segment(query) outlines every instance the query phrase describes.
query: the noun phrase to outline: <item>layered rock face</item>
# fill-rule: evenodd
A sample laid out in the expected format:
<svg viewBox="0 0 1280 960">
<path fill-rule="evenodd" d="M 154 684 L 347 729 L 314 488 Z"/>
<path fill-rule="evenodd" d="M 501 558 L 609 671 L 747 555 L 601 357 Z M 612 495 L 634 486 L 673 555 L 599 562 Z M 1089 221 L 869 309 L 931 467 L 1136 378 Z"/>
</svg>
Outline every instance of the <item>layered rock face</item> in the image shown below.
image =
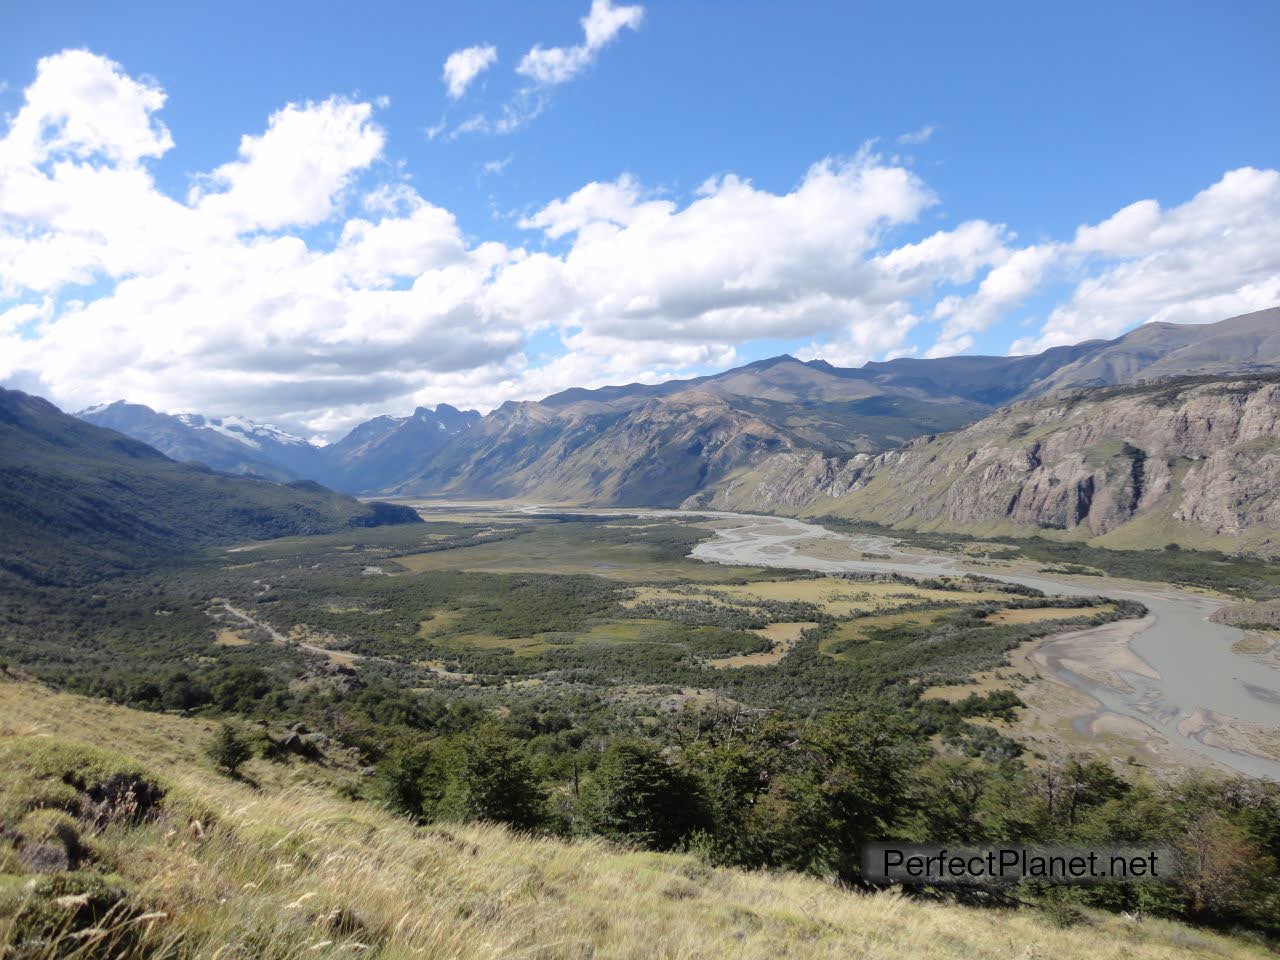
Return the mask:
<svg viewBox="0 0 1280 960">
<path fill-rule="evenodd" d="M 478 426 L 463 444 L 455 445 L 420 475 L 405 484 L 405 491 L 438 490 L 448 494 L 533 497 L 551 502 L 578 501 L 630 506 L 643 505 L 674 506 L 704 483 L 793 446 L 792 438 L 772 423 L 733 408 L 721 398 L 702 391 L 690 391 L 675 398 L 652 399 L 625 413 L 591 411 L 556 414 L 537 404 L 520 404 Z"/>
<path fill-rule="evenodd" d="M 737 509 L 851 516 L 903 527 L 964 530 L 1010 525 L 1064 530 L 1088 537 L 1107 535 L 1138 520 L 1168 525 L 1174 542 L 1180 527 L 1214 538 L 1260 533 L 1265 541 L 1280 529 L 1280 378 L 1266 377 L 1176 380 L 1146 385 L 1067 392 L 1039 400 L 1016 403 L 957 433 L 919 439 L 879 456 L 843 460 L 793 453 L 772 457 L 753 470 L 725 482 L 695 505 Z"/>
</svg>

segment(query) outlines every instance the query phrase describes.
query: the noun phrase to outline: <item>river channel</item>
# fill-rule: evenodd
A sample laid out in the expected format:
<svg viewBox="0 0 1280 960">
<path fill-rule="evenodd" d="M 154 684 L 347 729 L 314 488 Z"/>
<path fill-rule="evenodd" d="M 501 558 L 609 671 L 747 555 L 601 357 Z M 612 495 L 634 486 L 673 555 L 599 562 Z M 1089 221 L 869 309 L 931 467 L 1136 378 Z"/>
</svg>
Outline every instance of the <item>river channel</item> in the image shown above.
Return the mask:
<svg viewBox="0 0 1280 960">
<path fill-rule="evenodd" d="M 1059 678 L 1095 699 L 1105 711 L 1140 722 L 1161 737 L 1238 772 L 1280 780 L 1280 761 L 1244 747 L 1225 732 L 1242 725 L 1280 731 L 1280 663 L 1273 654 L 1252 654 L 1233 651 L 1243 632 L 1209 619 L 1224 601 L 1165 585 L 1059 579 L 1042 575 L 1027 576 L 976 566 L 957 556 L 908 553 L 889 537 L 844 535 L 801 520 L 727 513 L 707 513 L 719 521 L 715 537 L 696 546 L 690 556 L 706 562 L 807 570 L 826 573 L 861 572 L 897 573 L 917 577 L 973 573 L 1059 595 L 1102 595 L 1139 601 L 1151 612 L 1128 640 L 1129 651 L 1137 658 L 1137 669 L 1116 669 L 1120 683 L 1098 683 L 1090 671 L 1071 668 L 1072 658 L 1058 653 L 1051 638 L 1041 649 L 1044 664 Z M 854 552 L 873 553 L 890 559 L 832 559 L 806 552 L 805 547 L 830 538 L 842 538 Z"/>
</svg>

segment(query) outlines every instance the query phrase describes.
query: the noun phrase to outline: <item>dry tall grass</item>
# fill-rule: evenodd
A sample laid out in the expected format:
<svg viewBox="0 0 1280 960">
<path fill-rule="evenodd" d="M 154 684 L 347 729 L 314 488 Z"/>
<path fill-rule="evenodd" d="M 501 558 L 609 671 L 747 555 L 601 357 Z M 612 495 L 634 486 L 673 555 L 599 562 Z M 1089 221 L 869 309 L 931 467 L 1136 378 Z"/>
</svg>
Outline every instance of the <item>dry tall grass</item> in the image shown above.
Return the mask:
<svg viewBox="0 0 1280 960">
<path fill-rule="evenodd" d="M 415 827 L 368 805 L 342 800 L 324 783 L 297 782 L 317 775 L 317 767 L 278 767 L 256 760 L 248 768 L 259 789 L 215 775 L 200 753 L 212 725 L 139 712 L 5 681 L 0 684 L 0 739 L 36 734 L 111 747 L 149 766 L 173 785 L 161 818 L 137 827 L 111 826 L 91 839 L 102 860 L 134 887 L 147 912 L 121 919 L 115 934 L 132 934 L 135 953 L 144 948 L 156 956 L 231 958 L 413 957 L 418 958 L 777 958 L 1042 958 L 1054 960 L 1113 957 L 1147 960 L 1200 957 L 1243 958 L 1265 954 L 1241 942 L 1158 921 L 1135 922 L 1099 914 L 1083 925 L 1059 929 L 1035 911 L 986 911 L 916 903 L 896 895 L 857 896 L 811 878 L 708 868 L 691 856 L 620 852 L 598 843 L 568 843 L 518 836 L 498 827 Z M 78 943 L 79 956 L 110 956 L 110 922 Z M 5 921 L 0 918 L 0 955 L 5 955 Z"/>
</svg>

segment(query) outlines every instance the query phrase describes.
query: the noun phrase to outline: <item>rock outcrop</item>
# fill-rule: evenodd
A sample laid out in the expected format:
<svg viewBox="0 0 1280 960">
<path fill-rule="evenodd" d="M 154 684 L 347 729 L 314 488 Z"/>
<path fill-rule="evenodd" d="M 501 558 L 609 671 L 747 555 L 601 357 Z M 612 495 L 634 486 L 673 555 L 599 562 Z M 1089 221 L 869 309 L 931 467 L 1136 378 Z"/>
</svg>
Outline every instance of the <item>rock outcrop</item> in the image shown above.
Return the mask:
<svg viewBox="0 0 1280 960">
<path fill-rule="evenodd" d="M 1071 391 L 1012 405 L 959 432 L 915 440 L 879 456 L 838 459 L 794 452 L 772 457 L 685 505 L 731 509 L 848 516 L 899 527 L 979 532 L 1053 529 L 1083 538 L 1108 537 L 1122 543 L 1128 534 L 1156 546 L 1169 542 L 1223 545 L 1234 538 L 1243 547 L 1269 548 L 1280 542 L 1280 376 L 1184 378 L 1134 386 Z"/>
</svg>

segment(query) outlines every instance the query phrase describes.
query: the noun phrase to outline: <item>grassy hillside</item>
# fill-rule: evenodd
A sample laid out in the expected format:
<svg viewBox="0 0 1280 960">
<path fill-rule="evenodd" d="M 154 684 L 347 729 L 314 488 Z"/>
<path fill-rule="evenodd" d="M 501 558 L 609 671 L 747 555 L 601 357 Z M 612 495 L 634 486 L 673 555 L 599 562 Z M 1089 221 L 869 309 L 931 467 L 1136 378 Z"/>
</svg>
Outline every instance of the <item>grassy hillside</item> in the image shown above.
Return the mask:
<svg viewBox="0 0 1280 960">
<path fill-rule="evenodd" d="M 1169 922 L 1087 912 L 1068 925 L 1041 911 L 980 909 L 915 902 L 894 894 L 857 895 L 814 878 L 708 867 L 691 855 L 630 852 L 595 841 L 571 843 L 520 836 L 491 825 L 416 827 L 365 803 L 343 800 L 332 786 L 356 774 L 334 756 L 327 765 L 252 760 L 239 781 L 214 773 L 203 752 L 213 730 L 206 721 L 137 712 L 0 678 L 0 956 L 236 957 L 615 958 L 993 958 L 1122 956 L 1134 960 L 1263 957 L 1262 947 Z M 71 856 L 73 869 L 41 874 L 31 868 L 41 850 L 46 861 Z M 95 748 L 111 742 L 115 754 Z"/>
<path fill-rule="evenodd" d="M 59 584 L 90 582 L 204 544 L 317 533 L 419 520 L 411 509 L 383 504 L 364 504 L 308 482 L 281 485 L 263 480 L 225 475 L 194 465 L 176 463 L 147 445 L 64 414 L 47 401 L 16 391 L 0 390 L 0 516 L 5 534 L 0 550 L 0 572 L 30 583 Z"/>
</svg>

